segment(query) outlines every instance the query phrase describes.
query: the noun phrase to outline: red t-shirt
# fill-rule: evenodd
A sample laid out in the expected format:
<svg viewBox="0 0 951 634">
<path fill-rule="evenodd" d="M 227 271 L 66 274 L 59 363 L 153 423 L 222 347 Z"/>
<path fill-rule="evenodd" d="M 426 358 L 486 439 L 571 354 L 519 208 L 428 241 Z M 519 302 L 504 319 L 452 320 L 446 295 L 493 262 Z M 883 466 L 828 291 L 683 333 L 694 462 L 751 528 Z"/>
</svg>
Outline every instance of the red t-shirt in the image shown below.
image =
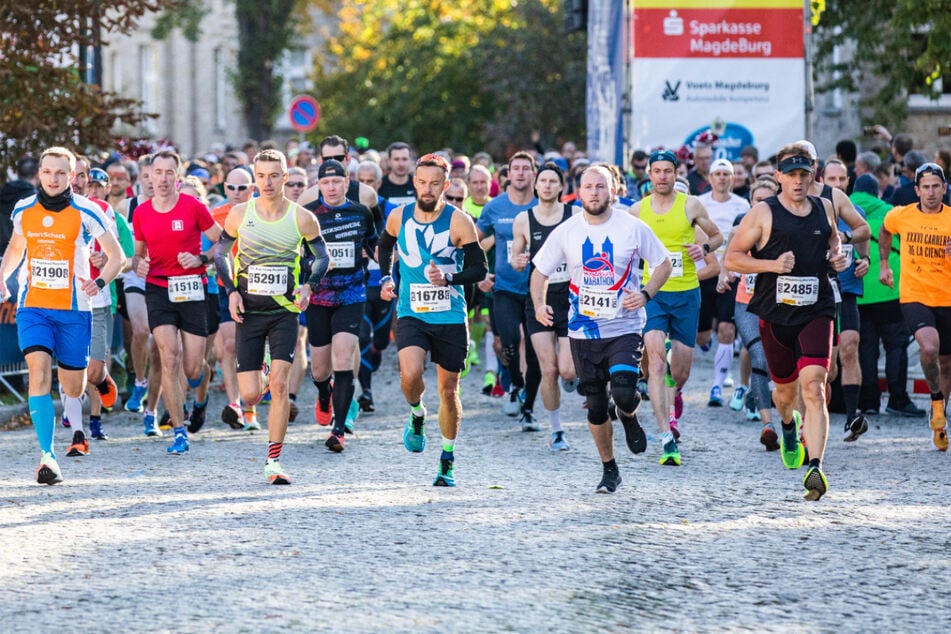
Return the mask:
<svg viewBox="0 0 951 634">
<path fill-rule="evenodd" d="M 178 261 L 178 254 L 183 251 L 196 255 L 201 254 L 201 234 L 216 223 L 206 207 L 198 200 L 188 195 L 180 194 L 177 202 L 171 211 L 162 213 L 155 211 L 151 200 L 137 206 L 133 219 L 134 239 L 145 242 L 150 262 L 149 272 L 145 282 L 164 287 L 168 286 L 167 278 L 172 276 L 187 275 L 202 275 L 204 280 L 205 265 L 187 269 L 182 267 Z"/>
</svg>

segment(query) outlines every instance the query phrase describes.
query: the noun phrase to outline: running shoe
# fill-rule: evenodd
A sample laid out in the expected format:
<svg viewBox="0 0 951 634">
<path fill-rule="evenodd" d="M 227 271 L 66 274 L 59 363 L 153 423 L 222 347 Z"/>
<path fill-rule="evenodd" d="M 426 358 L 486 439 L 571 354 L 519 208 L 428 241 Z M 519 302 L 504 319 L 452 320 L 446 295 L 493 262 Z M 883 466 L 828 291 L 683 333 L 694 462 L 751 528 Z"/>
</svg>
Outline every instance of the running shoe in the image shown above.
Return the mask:
<svg viewBox="0 0 951 634">
<path fill-rule="evenodd" d="M 947 424 L 943 401 L 933 401 L 929 425 L 933 432 L 932 444 L 935 449 L 942 452 L 947 452 L 949 445 L 946 429 Z"/>
<path fill-rule="evenodd" d="M 844 433 L 843 440 L 846 442 L 852 442 L 854 441 L 868 430 L 868 423 L 864 416 L 860 414 L 850 421 L 846 421 L 844 428 Z"/>
<path fill-rule="evenodd" d="M 262 396 L 259 403 L 263 405 L 267 405 L 271 403 L 271 396 L 270 391 L 271 390 L 267 389 Z"/>
<path fill-rule="evenodd" d="M 171 419 L 170 417 L 170 413 L 166 408 L 163 413 L 158 424 L 160 430 L 166 431 L 172 429 Z"/>
<path fill-rule="evenodd" d="M 202 428 L 205 422 L 207 406 L 207 402 L 205 406 L 194 405 L 189 417 L 188 429 L 189 433 L 196 433 Z"/>
<path fill-rule="evenodd" d="M 274 459 L 267 459 L 265 463 L 264 473 L 267 480 L 271 485 L 288 485 L 291 483 L 288 475 L 283 470 L 278 460 Z"/>
<path fill-rule="evenodd" d="M 135 385 L 132 390 L 129 398 L 125 404 L 125 410 L 129 412 L 140 413 L 143 409 L 143 401 L 147 395 L 147 386 L 143 386 Z"/>
<path fill-rule="evenodd" d="M 889 403 L 886 407 L 886 412 L 898 416 L 919 418 L 926 416 L 926 411 L 918 407 L 912 402 L 910 400 L 902 406 L 894 406 Z M 866 410 L 871 412 L 873 415 L 878 414 L 878 410 Z"/>
<path fill-rule="evenodd" d="M 221 420 L 234 430 L 239 430 L 243 429 L 242 411 L 241 411 L 240 406 L 235 403 L 231 403 L 224 407 L 221 414 Z"/>
<path fill-rule="evenodd" d="M 261 425 L 258 420 L 255 409 L 253 410 L 243 412 L 243 416 L 244 422 L 242 427 L 243 431 L 257 431 L 261 430 Z"/>
<path fill-rule="evenodd" d="M 295 422 L 296 418 L 299 413 L 299 409 L 295 401 L 289 401 L 289 405 L 288 422 Z"/>
<path fill-rule="evenodd" d="M 659 462 L 661 465 L 674 466 L 681 466 L 681 459 L 678 446 L 671 432 L 666 432 L 661 439 L 663 447 L 663 452 Z"/>
<path fill-rule="evenodd" d="M 643 379 L 639 379 L 637 383 L 636 388 L 640 394 L 642 401 L 650 401 L 649 392 L 649 386 L 647 381 Z"/>
<path fill-rule="evenodd" d="M 522 432 L 535 432 L 540 431 L 540 427 L 531 410 L 523 410 L 520 420 Z"/>
<path fill-rule="evenodd" d="M 745 397 L 749 390 L 747 386 L 739 385 L 734 391 L 729 403 L 729 408 L 738 412 L 743 409 L 745 402 Z"/>
<path fill-rule="evenodd" d="M 768 452 L 780 450 L 780 446 L 777 433 L 772 423 L 764 425 L 761 432 L 760 441 Z"/>
<path fill-rule="evenodd" d="M 419 453 L 424 451 L 426 445 L 425 426 L 425 409 L 422 416 L 416 416 L 411 413 L 410 417 L 404 429 L 403 436 L 404 447 L 410 452 Z"/>
<path fill-rule="evenodd" d="M 670 430 L 674 437 L 675 441 L 679 441 L 680 437 L 679 426 L 679 422 L 677 418 L 671 415 L 669 419 L 669 424 Z"/>
<path fill-rule="evenodd" d="M 615 492 L 621 484 L 622 480 L 618 469 L 610 470 L 605 469 L 601 480 L 596 489 L 596 493 L 605 494 L 610 494 Z"/>
<path fill-rule="evenodd" d="M 357 401 L 361 411 L 370 413 L 375 411 L 373 399 L 372 394 L 369 390 L 365 390 L 358 398 Z"/>
<path fill-rule="evenodd" d="M 89 424 L 90 426 L 90 435 L 93 439 L 100 440 L 108 440 L 109 438 L 103 429 L 101 420 L 95 420 L 91 419 Z"/>
<path fill-rule="evenodd" d="M 675 391 L 674 402 L 674 417 L 679 420 L 683 415 L 684 405 L 681 388 L 677 388 Z"/>
<path fill-rule="evenodd" d="M 818 501 L 828 490 L 828 483 L 826 477 L 822 472 L 820 468 L 816 466 L 810 466 L 803 479 L 803 485 L 806 490 L 804 498 L 810 501 Z"/>
<path fill-rule="evenodd" d="M 493 391 L 496 386 L 496 378 L 493 372 L 490 371 L 485 374 L 482 390 L 482 393 L 487 396 L 492 396 Z"/>
<path fill-rule="evenodd" d="M 647 440 L 646 433 L 640 425 L 637 415 L 635 414 L 629 418 L 625 415 L 620 418 L 625 434 L 626 443 L 630 451 L 635 454 L 643 453 L 646 449 L 647 445 Z"/>
<path fill-rule="evenodd" d="M 189 450 L 189 445 L 187 437 L 185 434 L 175 434 L 172 445 L 167 448 L 167 455 L 181 455 L 185 453 Z"/>
<path fill-rule="evenodd" d="M 557 432 L 553 432 L 549 441 L 549 449 L 554 452 L 561 451 L 567 451 L 571 449 L 565 438 L 565 431 L 559 431 Z"/>
<path fill-rule="evenodd" d="M 793 432 L 788 433 L 784 430 L 779 434 L 780 452 L 783 463 L 786 468 L 795 470 L 799 468 L 804 464 L 805 458 L 805 449 L 800 439 L 802 421 L 800 413 L 794 410 L 793 415 L 794 428 Z"/>
<path fill-rule="evenodd" d="M 513 417 L 518 416 L 521 410 L 523 397 L 520 390 L 514 387 L 509 394 L 508 400 L 503 403 L 503 412 L 506 416 Z"/>
<path fill-rule="evenodd" d="M 321 400 L 318 396 L 317 402 L 315 404 L 315 418 L 317 423 L 322 426 L 328 426 L 332 423 L 333 417 L 333 411 L 332 402 L 328 399 L 326 405 L 321 405 Z"/>
<path fill-rule="evenodd" d="M 97 386 L 96 387 L 99 394 L 102 407 L 108 411 L 112 411 L 116 404 L 118 395 L 118 388 L 112 377 L 108 374 L 106 374 L 105 381 L 105 387 Z"/>
<path fill-rule="evenodd" d="M 354 426 L 356 421 L 359 416 L 360 410 L 359 404 L 356 400 L 352 400 L 344 423 L 345 433 L 350 434 L 354 434 Z"/>
<path fill-rule="evenodd" d="M 440 463 L 439 470 L 435 479 L 434 478 L 433 486 L 444 487 L 455 487 L 454 472 L 454 460 L 448 459 L 440 459 Z"/>
<path fill-rule="evenodd" d="M 69 457 L 77 457 L 89 455 L 89 443 L 82 431 L 76 430 L 73 435 L 72 443 L 69 447 L 66 455 Z"/>
<path fill-rule="evenodd" d="M 723 407 L 722 389 L 719 385 L 715 385 L 711 387 L 709 400 L 708 401 L 708 407 Z"/>
<path fill-rule="evenodd" d="M 56 461 L 50 452 L 42 452 L 40 463 L 35 472 L 35 475 L 37 483 L 51 485 L 63 482 L 62 473 Z"/>
<path fill-rule="evenodd" d="M 733 387 L 734 385 L 734 381 L 733 376 L 729 375 L 725 378 L 723 383 L 724 387 Z"/>
<path fill-rule="evenodd" d="M 574 393 L 577 389 L 580 380 L 576 377 L 571 379 L 561 379 L 561 385 L 566 393 Z"/>
<path fill-rule="evenodd" d="M 144 434 L 148 437 L 161 437 L 163 434 L 156 424 L 154 413 L 150 411 L 146 411 L 143 418 L 144 430 Z"/>
<path fill-rule="evenodd" d="M 473 340 L 470 339 L 469 346 L 468 360 L 468 364 L 473 367 L 477 367 L 481 365 L 481 359 L 478 352 L 478 347 Z"/>
<path fill-rule="evenodd" d="M 496 383 L 491 391 L 490 396 L 496 398 L 500 398 L 504 397 L 506 393 L 504 389 L 500 384 Z"/>
<path fill-rule="evenodd" d="M 325 446 L 331 451 L 335 453 L 341 453 L 344 449 L 344 437 L 335 435 L 332 432 L 325 441 Z"/>
<path fill-rule="evenodd" d="M 745 407 L 746 411 L 745 416 L 747 421 L 754 421 L 758 422 L 762 420 L 762 418 L 756 406 L 756 402 L 753 396 L 752 391 L 748 391 L 745 400 Z"/>
</svg>

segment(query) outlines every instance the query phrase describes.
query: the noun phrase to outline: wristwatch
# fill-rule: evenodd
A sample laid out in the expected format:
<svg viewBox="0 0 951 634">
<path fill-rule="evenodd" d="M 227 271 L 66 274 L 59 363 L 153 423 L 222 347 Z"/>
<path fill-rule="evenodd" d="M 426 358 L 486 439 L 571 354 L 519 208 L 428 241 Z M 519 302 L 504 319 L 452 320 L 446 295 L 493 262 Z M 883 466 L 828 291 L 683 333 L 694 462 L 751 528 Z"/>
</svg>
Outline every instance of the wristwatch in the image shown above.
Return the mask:
<svg viewBox="0 0 951 634">
<path fill-rule="evenodd" d="M 95 281 L 95 283 L 100 290 L 104 289 L 106 285 L 106 283 L 103 279 L 99 278 L 98 277 Z"/>
<path fill-rule="evenodd" d="M 444 274 L 447 285 L 452 285 L 453 281 L 453 275 L 450 271 L 450 273 L 446 273 Z"/>
<path fill-rule="evenodd" d="M 206 265 L 208 264 L 210 260 L 209 260 L 208 256 L 203 253 L 199 253 L 199 258 L 200 260 L 202 265 Z"/>
<path fill-rule="evenodd" d="M 701 245 L 705 254 L 709 254 L 711 250 L 711 248 L 709 244 L 708 243 L 704 243 Z"/>
<path fill-rule="evenodd" d="M 851 243 L 852 239 L 852 234 L 849 230 L 842 233 L 844 233 L 844 242 L 847 243 Z"/>
</svg>

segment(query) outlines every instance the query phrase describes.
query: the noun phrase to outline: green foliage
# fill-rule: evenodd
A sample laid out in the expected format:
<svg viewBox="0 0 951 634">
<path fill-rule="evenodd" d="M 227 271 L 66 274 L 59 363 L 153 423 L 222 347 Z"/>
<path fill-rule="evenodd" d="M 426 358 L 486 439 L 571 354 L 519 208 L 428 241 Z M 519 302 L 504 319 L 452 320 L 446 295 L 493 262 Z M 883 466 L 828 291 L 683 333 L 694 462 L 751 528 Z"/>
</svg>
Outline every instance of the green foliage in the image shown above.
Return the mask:
<svg viewBox="0 0 951 634">
<path fill-rule="evenodd" d="M 898 126 L 904 121 L 908 94 L 923 94 L 936 99 L 939 95 L 934 81 L 943 75 L 943 81 L 951 83 L 951 1 L 943 0 L 840 0 L 827 3 L 816 30 L 816 70 L 820 78 L 830 78 L 817 86 L 821 90 L 841 89 L 861 92 L 860 106 L 864 122 Z M 835 47 L 851 42 L 855 46 L 855 58 L 836 62 L 833 55 Z"/>
<path fill-rule="evenodd" d="M 200 27 L 202 19 L 211 11 L 205 5 L 204 0 L 176 0 L 173 6 L 162 12 L 156 19 L 155 25 L 152 31 L 152 35 L 155 39 L 164 40 L 175 28 L 179 28 L 186 39 L 192 42 L 197 42 L 202 32 Z"/>
<path fill-rule="evenodd" d="M 514 148 L 528 145 L 532 131 L 539 130 L 546 141 L 583 137 L 586 48 L 584 34 L 565 35 L 560 0 L 474 0 L 465 4 L 440 0 L 343 0 L 338 11 L 339 33 L 330 40 L 328 51 L 315 70 L 316 93 L 322 108 L 321 134 L 334 132 L 349 137 L 366 136 L 379 146 L 398 139 L 413 142 L 424 151 L 447 146 L 469 154 L 487 148 L 499 157 Z"/>
<path fill-rule="evenodd" d="M 138 125 L 145 116 L 139 110 L 139 102 L 101 91 L 100 87 L 83 83 L 76 52 L 80 47 L 98 45 L 97 33 L 129 33 L 144 13 L 164 9 L 170 0 L 69 0 L 64 2 L 16 3 L 8 2 L 0 5 L 0 52 L 0 132 L 0 168 L 11 168 L 26 152 L 37 154 L 50 145 L 63 145 L 85 151 L 89 148 L 113 147 L 114 143 L 111 131 L 115 124 Z"/>
</svg>

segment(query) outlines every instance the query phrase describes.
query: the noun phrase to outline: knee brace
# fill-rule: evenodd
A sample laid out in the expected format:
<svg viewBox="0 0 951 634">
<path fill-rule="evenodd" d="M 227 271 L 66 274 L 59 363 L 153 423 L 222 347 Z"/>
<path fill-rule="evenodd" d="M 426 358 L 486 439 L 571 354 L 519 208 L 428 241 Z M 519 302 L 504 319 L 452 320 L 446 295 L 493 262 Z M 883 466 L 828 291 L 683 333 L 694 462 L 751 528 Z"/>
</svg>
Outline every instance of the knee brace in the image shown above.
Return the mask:
<svg viewBox="0 0 951 634">
<path fill-rule="evenodd" d="M 636 387 L 638 374 L 632 371 L 626 370 L 617 372 L 610 374 L 611 390 L 611 395 L 619 412 L 627 414 L 631 414 L 635 413 L 641 399 L 640 394 Z"/>
<path fill-rule="evenodd" d="M 599 425 L 603 424 L 609 420 L 608 409 L 609 402 L 606 390 L 606 383 L 603 381 L 581 381 L 578 387 L 579 394 L 586 396 L 587 404 L 587 418 L 588 422 L 595 425 Z"/>
</svg>

